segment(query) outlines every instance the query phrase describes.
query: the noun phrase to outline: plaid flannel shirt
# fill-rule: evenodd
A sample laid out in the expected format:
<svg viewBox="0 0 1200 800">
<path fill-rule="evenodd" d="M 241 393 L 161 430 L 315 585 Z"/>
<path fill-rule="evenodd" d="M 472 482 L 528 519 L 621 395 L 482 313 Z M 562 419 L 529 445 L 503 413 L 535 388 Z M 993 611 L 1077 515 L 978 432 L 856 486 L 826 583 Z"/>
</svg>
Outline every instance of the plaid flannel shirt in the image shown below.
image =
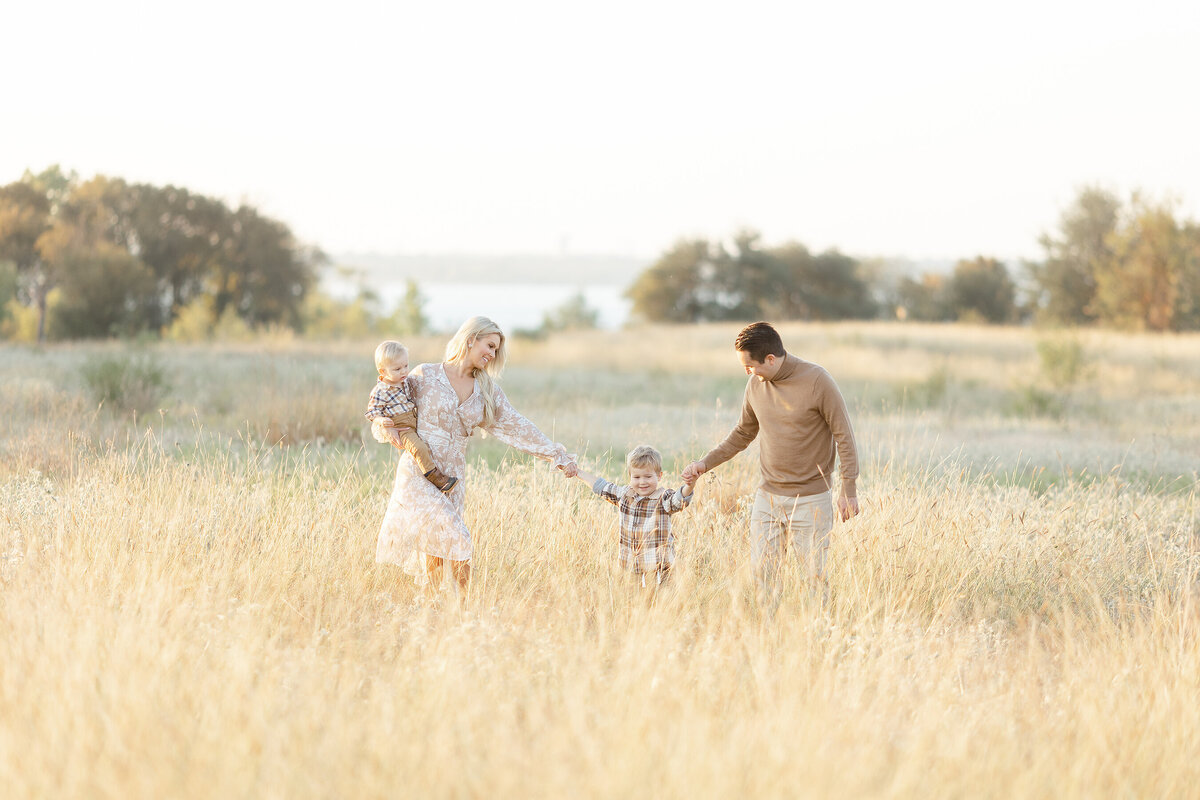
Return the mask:
<svg viewBox="0 0 1200 800">
<path fill-rule="evenodd" d="M 397 414 L 413 410 L 415 406 L 414 402 L 409 396 L 406 381 L 393 385 L 380 380 L 371 392 L 365 416 L 369 420 L 373 420 L 380 418 L 390 418 Z"/>
<path fill-rule="evenodd" d="M 683 495 L 681 491 L 660 488 L 648 496 L 640 496 L 628 486 L 618 485 L 599 478 L 593 486 L 593 492 L 618 507 L 619 535 L 619 562 L 622 568 L 638 573 L 651 573 L 671 568 L 675 560 L 674 536 L 671 527 L 670 516 L 686 507 L 690 502 L 692 495 Z"/>
</svg>

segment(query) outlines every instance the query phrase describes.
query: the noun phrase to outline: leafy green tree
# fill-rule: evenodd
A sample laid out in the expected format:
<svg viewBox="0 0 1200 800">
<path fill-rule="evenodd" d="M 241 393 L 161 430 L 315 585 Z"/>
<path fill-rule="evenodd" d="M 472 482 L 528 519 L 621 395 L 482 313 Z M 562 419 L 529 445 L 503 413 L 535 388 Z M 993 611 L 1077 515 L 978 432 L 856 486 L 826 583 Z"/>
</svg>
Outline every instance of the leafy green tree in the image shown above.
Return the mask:
<svg viewBox="0 0 1200 800">
<path fill-rule="evenodd" d="M 684 323 L 699 322 L 709 318 L 712 291 L 708 292 L 710 300 L 703 299 L 704 288 L 710 284 L 716 272 L 716 260 L 710 243 L 706 239 L 679 240 L 652 265 L 640 274 L 625 294 L 632 302 L 632 313 L 649 321 Z"/>
<path fill-rule="evenodd" d="M 812 280 L 813 289 L 821 298 L 825 310 L 816 319 L 868 319 L 876 317 L 879 312 L 879 305 L 872 293 L 872 287 L 864 276 L 861 264 L 858 260 L 834 250 L 829 250 L 817 256 L 814 263 L 814 274 Z"/>
<path fill-rule="evenodd" d="M 316 269 L 326 258 L 318 249 L 301 246 L 284 223 L 265 217 L 246 205 L 231 211 L 223 202 L 171 186 L 158 187 L 99 176 L 80 184 L 76 176 L 53 167 L 37 175 L 27 172 L 21 180 L 0 188 L 0 258 L 17 264 L 20 302 L 37 308 L 39 337 L 44 339 L 48 296 L 61 284 L 60 300 L 76 314 L 74 290 L 67 283 L 78 278 L 79 286 L 104 275 L 106 295 L 122 290 L 119 319 L 97 312 L 93 325 L 80 316 L 72 332 L 100 333 L 95 325 L 124 327 L 135 324 L 154 329 L 166 329 L 183 308 L 201 308 L 195 301 L 207 295 L 212 301 L 203 305 L 216 322 L 233 313 L 251 326 L 267 323 L 299 324 L 301 301 L 315 281 Z M 153 279 L 153 290 L 146 291 L 146 273 Z M 130 258 L 118 258 L 114 248 L 124 251 Z"/>
<path fill-rule="evenodd" d="M 771 290 L 778 308 L 777 315 L 785 319 L 824 320 L 873 318 L 878 312 L 878 304 L 872 295 L 870 286 L 860 273 L 860 265 L 857 260 L 832 249 L 814 257 L 802 244 L 791 242 L 772 250 L 771 255 L 781 267 L 779 278 Z"/>
<path fill-rule="evenodd" d="M 777 286 L 774 301 L 777 310 L 775 315 L 781 318 L 796 319 L 813 319 L 815 297 L 810 290 L 809 279 L 814 271 L 813 263 L 814 257 L 805 246 L 797 242 L 788 242 L 773 250 L 773 255 L 778 263 L 780 272 L 783 278 Z"/>
<path fill-rule="evenodd" d="M 1188 242 L 1188 257 L 1181 266 L 1177 279 L 1178 291 L 1174 320 L 1176 330 L 1200 331 L 1200 225 L 1193 221 L 1188 221 L 1183 226 L 1183 234 Z"/>
<path fill-rule="evenodd" d="M 189 192 L 186 188 L 172 186 L 158 187 L 146 184 L 136 184 L 125 187 L 126 197 L 121 201 L 120 228 L 114 232 L 114 240 L 124 245 L 153 270 L 162 300 L 155 323 L 160 326 L 168 324 L 186 307 L 207 293 L 211 276 L 221 268 L 222 260 L 232 251 L 233 221 L 231 212 L 222 201 Z"/>
<path fill-rule="evenodd" d="M 962 260 L 957 263 L 946 288 L 950 307 L 959 320 L 979 318 L 991 323 L 1001 323 L 1015 320 L 1017 314 L 1016 297 L 1016 287 L 1005 265 L 995 259 L 980 256 L 972 260 Z"/>
<path fill-rule="evenodd" d="M 1058 324 L 1078 324 L 1096 321 L 1097 313 L 1093 303 L 1097 290 L 1096 271 L 1098 265 L 1111 261 L 1113 255 L 1111 241 L 1117 227 L 1121 203 L 1111 192 L 1093 186 L 1083 188 L 1073 203 L 1061 215 L 1058 235 L 1046 234 L 1039 238 L 1046 255 L 1044 262 L 1029 265 L 1029 271 L 1035 288 L 1033 305 L 1040 319 Z"/>
<path fill-rule="evenodd" d="M 573 295 L 553 310 L 544 314 L 541 328 L 541 332 L 549 332 L 569 330 L 588 330 L 598 328 L 599 311 L 587 305 L 586 298 L 583 292 L 579 291 Z"/>
<path fill-rule="evenodd" d="M 361 295 L 350 302 L 334 298 L 319 290 L 307 292 L 302 307 L 302 329 L 307 337 L 325 339 L 361 339 L 376 332 L 378 318 L 371 313 Z"/>
<path fill-rule="evenodd" d="M 251 325 L 278 322 L 294 327 L 299 324 L 302 298 L 315 282 L 317 267 L 327 259 L 319 250 L 299 247 L 287 225 L 263 216 L 250 206 L 241 206 L 233 213 L 230 226 L 231 236 L 223 242 L 222 254 L 209 271 L 209 289 L 214 294 L 216 312 L 219 318 L 229 306 Z"/>
<path fill-rule="evenodd" d="M 857 260 L 833 250 L 814 257 L 803 245 L 792 242 L 777 248 L 764 248 L 759 234 L 751 229 L 736 233 L 729 248 L 702 240 L 680 241 L 637 279 L 627 294 L 634 302 L 634 313 L 651 321 L 686 322 L 774 318 L 819 320 L 874 317 L 879 311 L 869 283 L 864 279 Z"/>
<path fill-rule="evenodd" d="M 707 285 L 702 285 L 701 295 L 706 301 L 708 319 L 752 320 L 778 314 L 781 288 L 787 281 L 785 270 L 773 253 L 761 247 L 761 234 L 749 229 L 744 229 L 734 234 L 731 251 L 719 246 L 714 263 L 714 268 Z"/>
<path fill-rule="evenodd" d="M 11 261 L 0 260 L 0 329 L 7 326 L 12 317 L 13 306 L 17 303 L 18 285 L 18 275 L 15 262 Z"/>
<path fill-rule="evenodd" d="M 901 319 L 930 322 L 942 322 L 954 319 L 954 311 L 950 299 L 946 277 L 935 273 L 925 273 L 918 279 L 905 276 L 899 280 L 896 291 L 898 315 Z"/>
<path fill-rule="evenodd" d="M 127 251 L 108 242 L 100 242 L 84 247 L 72 246 L 55 255 L 57 269 L 63 277 L 60 285 L 61 297 L 54 311 L 54 335 L 66 338 L 102 337 L 134 334 L 146 328 L 147 310 L 151 308 L 155 292 L 155 281 L 152 272 L 140 261 Z"/>
<path fill-rule="evenodd" d="M 1097 265 L 1095 307 L 1101 320 L 1114 326 L 1155 331 L 1179 330 L 1196 327 L 1198 320 L 1197 306 L 1200 300 L 1196 293 L 1200 278 L 1200 233 L 1195 223 L 1177 220 L 1173 203 L 1153 203 L 1135 194 L 1127 219 L 1110 238 L 1111 254 Z"/>
<path fill-rule="evenodd" d="M 124 186 L 121 182 L 98 177 L 81 184 L 72 183 L 69 191 L 60 196 L 49 229 L 38 239 L 38 249 L 44 263 L 60 288 L 55 327 L 57 336 L 82 337 L 131 334 L 144 329 L 154 318 L 158 304 L 153 273 L 121 243 L 114 241 L 113 230 L 119 218 Z"/>
<path fill-rule="evenodd" d="M 140 242 L 135 223 L 139 199 L 123 180 L 97 176 L 80 184 L 75 176 L 63 176 L 55 167 L 37 176 L 26 175 L 26 179 L 37 183 L 48 196 L 48 205 L 53 211 L 47 218 L 46 230 L 38 245 L 45 276 L 54 278 L 54 282 L 72 280 L 70 275 L 61 274 L 56 261 L 69 255 L 70 263 L 77 268 L 87 262 L 84 251 L 89 248 L 99 248 L 105 243 L 124 250 L 136 259 Z M 149 324 L 156 324 L 160 305 L 158 298 L 137 289 L 142 296 L 143 310 Z M 111 265 L 114 254 L 107 248 L 98 261 Z"/>
<path fill-rule="evenodd" d="M 0 258 L 12 262 L 19 274 L 32 272 L 40 266 L 40 254 L 37 249 L 37 240 L 50 226 L 50 204 L 48 198 L 29 183 L 17 182 L 0 187 Z"/>
<path fill-rule="evenodd" d="M 37 341 L 44 341 L 46 329 L 47 300 L 56 283 L 53 264 L 44 257 L 39 243 L 56 223 L 62 206 L 76 179 L 74 174 L 64 174 L 59 167 L 55 166 L 35 175 L 27 170 L 20 180 L 0 188 L 0 257 L 15 262 L 19 280 L 19 294 L 38 312 Z"/>
<path fill-rule="evenodd" d="M 398 303 L 390 319 L 390 327 L 395 330 L 397 335 L 406 336 L 419 336 L 428 332 L 430 324 L 424 310 L 427 299 L 420 291 L 419 286 L 415 280 L 409 278 L 406 282 L 405 294 Z"/>
<path fill-rule="evenodd" d="M 106 238 L 110 224 L 111 210 L 102 197 L 103 178 L 74 187 L 70 194 L 62 198 L 49 228 L 38 239 L 37 247 L 48 274 L 52 275 L 59 289 L 55 326 L 56 335 L 68 337 L 92 337 L 134 333 L 144 328 L 156 303 L 154 279 L 149 269 L 126 249 Z"/>
</svg>

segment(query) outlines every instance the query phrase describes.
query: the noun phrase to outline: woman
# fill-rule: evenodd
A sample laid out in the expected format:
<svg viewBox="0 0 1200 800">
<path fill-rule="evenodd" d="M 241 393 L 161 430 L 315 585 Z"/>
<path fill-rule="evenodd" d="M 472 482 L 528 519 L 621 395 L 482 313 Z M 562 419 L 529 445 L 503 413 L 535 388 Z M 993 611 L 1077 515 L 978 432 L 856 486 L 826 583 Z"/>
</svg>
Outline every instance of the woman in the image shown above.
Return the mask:
<svg viewBox="0 0 1200 800">
<path fill-rule="evenodd" d="M 408 375 L 410 393 L 417 406 L 417 433 L 430 447 L 441 470 L 461 480 L 445 495 L 424 477 L 409 453 L 402 454 L 377 544 L 377 561 L 398 564 L 421 584 L 426 576 L 435 586 L 441 583 L 443 564 L 447 560 L 460 590 L 465 590 L 470 579 L 471 535 L 463 520 L 466 443 L 478 426 L 507 444 L 549 461 L 572 478 L 577 470 L 574 459 L 561 444 L 552 442 L 514 409 L 495 382 L 506 360 L 505 336 L 497 325 L 486 317 L 473 317 L 465 322 L 447 345 L 444 363 L 421 364 Z M 400 431 L 386 418 L 373 422 L 374 438 L 385 443 L 399 438 Z"/>
</svg>

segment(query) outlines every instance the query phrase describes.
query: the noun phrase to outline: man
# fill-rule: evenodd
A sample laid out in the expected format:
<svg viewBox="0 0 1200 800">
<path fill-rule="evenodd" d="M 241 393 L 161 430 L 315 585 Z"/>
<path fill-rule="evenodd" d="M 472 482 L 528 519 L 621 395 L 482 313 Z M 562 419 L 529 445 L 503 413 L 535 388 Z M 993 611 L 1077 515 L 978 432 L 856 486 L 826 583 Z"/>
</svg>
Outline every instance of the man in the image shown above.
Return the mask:
<svg viewBox="0 0 1200 800">
<path fill-rule="evenodd" d="M 757 322 L 741 330 L 733 345 L 749 379 L 745 390 L 740 420 L 723 442 L 683 470 L 683 479 L 689 482 L 744 450 L 761 432 L 760 461 L 762 484 L 757 490 L 751 516 L 751 559 L 761 598 L 773 612 L 779 601 L 779 570 L 789 545 L 805 565 L 810 578 L 820 581 L 823 594 L 826 554 L 833 522 L 832 480 L 836 458 L 841 460 L 841 485 L 836 507 L 843 522 L 860 512 L 856 489 L 858 465 L 855 441 L 846 405 L 836 384 L 825 368 L 787 353 L 778 332 L 767 322 Z"/>
</svg>

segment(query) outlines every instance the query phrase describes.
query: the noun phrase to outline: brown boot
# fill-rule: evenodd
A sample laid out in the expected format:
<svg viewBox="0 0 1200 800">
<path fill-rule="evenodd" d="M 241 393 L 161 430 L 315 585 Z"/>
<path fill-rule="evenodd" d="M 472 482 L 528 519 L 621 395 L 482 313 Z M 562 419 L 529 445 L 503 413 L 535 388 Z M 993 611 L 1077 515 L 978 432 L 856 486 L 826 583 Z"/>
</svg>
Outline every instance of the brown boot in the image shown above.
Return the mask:
<svg viewBox="0 0 1200 800">
<path fill-rule="evenodd" d="M 447 493 L 455 486 L 458 480 L 456 477 L 446 475 L 435 467 L 423 475 L 442 492 Z"/>
</svg>

